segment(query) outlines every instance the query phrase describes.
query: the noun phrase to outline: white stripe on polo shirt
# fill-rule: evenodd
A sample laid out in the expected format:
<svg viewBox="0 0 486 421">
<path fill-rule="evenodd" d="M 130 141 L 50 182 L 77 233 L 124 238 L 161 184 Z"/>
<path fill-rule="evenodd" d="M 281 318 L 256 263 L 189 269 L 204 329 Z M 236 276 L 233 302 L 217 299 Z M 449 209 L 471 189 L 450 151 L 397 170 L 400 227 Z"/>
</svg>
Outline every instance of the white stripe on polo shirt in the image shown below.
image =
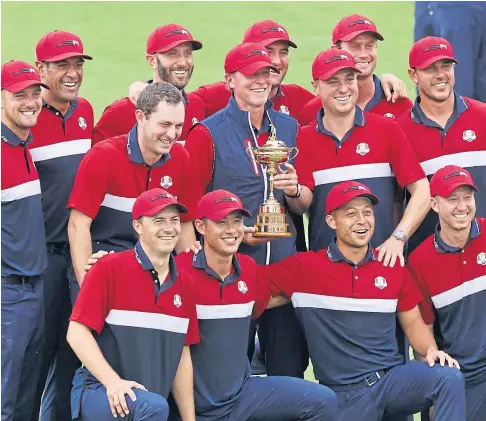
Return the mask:
<svg viewBox="0 0 486 421">
<path fill-rule="evenodd" d="M 486 275 L 484 275 L 466 282 L 452 289 L 432 297 L 435 308 L 439 309 L 447 306 L 461 300 L 466 297 L 477 293 L 486 290 Z"/>
<path fill-rule="evenodd" d="M 90 149 L 91 145 L 91 139 L 88 138 L 84 139 L 80 139 L 72 140 L 35 148 L 31 148 L 30 151 L 34 162 L 42 161 L 61 157 L 77 155 L 86 153 Z"/>
<path fill-rule="evenodd" d="M 398 299 L 362 299 L 343 297 L 321 295 L 305 293 L 294 293 L 291 298 L 294 308 L 315 308 L 342 311 L 360 312 L 381 313 L 392 313 L 396 312 Z"/>
<path fill-rule="evenodd" d="M 41 189 L 40 182 L 37 178 L 37 180 L 30 181 L 1 191 L 1 203 L 9 202 L 25 198 L 32 196 L 41 194 Z"/>
<path fill-rule="evenodd" d="M 346 166 L 321 170 L 313 172 L 314 182 L 316 186 L 356 179 L 380 178 L 385 177 L 394 177 L 390 164 L 386 163 L 372 163 L 370 164 L 365 164 Z"/>
<path fill-rule="evenodd" d="M 142 312 L 123 310 L 111 310 L 105 321 L 111 325 L 152 329 L 185 334 L 188 329 L 189 319 L 155 313 Z"/>
<path fill-rule="evenodd" d="M 432 175 L 438 170 L 448 165 L 455 165 L 464 168 L 486 166 L 486 151 L 471 151 L 469 152 L 464 152 L 445 155 L 421 162 L 421 165 L 426 175 Z"/>
<path fill-rule="evenodd" d="M 106 194 L 104 200 L 101 205 L 102 206 L 121 211 L 131 213 L 134 204 L 136 199 L 135 198 L 131 198 L 116 196 L 110 194 Z"/>
<path fill-rule="evenodd" d="M 235 318 L 244 318 L 249 316 L 252 314 L 253 308 L 255 301 L 252 301 L 248 303 L 239 304 L 217 305 L 196 305 L 197 315 L 198 319 L 205 320 L 230 319 Z"/>
</svg>

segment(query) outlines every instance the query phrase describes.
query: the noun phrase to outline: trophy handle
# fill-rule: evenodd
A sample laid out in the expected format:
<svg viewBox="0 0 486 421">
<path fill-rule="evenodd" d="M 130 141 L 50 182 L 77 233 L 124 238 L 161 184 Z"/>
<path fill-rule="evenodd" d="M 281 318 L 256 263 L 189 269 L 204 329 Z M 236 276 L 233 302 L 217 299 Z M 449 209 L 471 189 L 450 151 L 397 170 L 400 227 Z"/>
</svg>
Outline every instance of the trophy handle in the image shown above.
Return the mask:
<svg viewBox="0 0 486 421">
<path fill-rule="evenodd" d="M 294 152 L 295 152 L 295 156 L 294 154 L 290 159 L 290 155 L 289 157 L 289 160 L 296 158 L 296 157 L 299 153 L 299 149 L 296 147 L 292 147 L 291 149 L 291 153 Z"/>
</svg>

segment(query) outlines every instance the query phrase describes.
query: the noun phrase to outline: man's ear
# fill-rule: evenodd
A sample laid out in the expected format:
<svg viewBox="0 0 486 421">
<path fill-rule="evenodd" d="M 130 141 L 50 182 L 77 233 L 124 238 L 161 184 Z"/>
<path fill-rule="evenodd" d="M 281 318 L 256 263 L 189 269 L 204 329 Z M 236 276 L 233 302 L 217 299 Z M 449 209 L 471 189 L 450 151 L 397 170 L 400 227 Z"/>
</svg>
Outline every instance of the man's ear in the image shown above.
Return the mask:
<svg viewBox="0 0 486 421">
<path fill-rule="evenodd" d="M 197 231 L 203 236 L 205 235 L 205 228 L 203 220 L 197 219 L 194 221 L 194 225 Z"/>
<path fill-rule="evenodd" d="M 437 201 L 436 196 L 432 197 L 431 198 L 431 208 L 437 213 L 439 213 L 438 204 L 438 199 Z"/>
<path fill-rule="evenodd" d="M 315 93 L 317 94 L 315 95 L 319 95 L 320 91 L 319 90 L 319 86 L 317 82 L 318 81 L 312 80 L 311 79 L 311 84 L 313 88 Z"/>
<path fill-rule="evenodd" d="M 139 109 L 136 109 L 135 111 L 135 115 L 137 123 L 142 123 L 146 120 L 145 115 L 143 111 Z"/>
<path fill-rule="evenodd" d="M 325 218 L 326 222 L 331 229 L 336 230 L 336 222 L 333 215 L 332 214 L 334 212 L 330 212 L 332 213 L 325 216 L 327 217 Z"/>
<path fill-rule="evenodd" d="M 141 220 L 142 218 L 137 219 L 139 220 L 133 220 L 132 223 L 133 227 L 139 236 L 143 235 L 142 234 L 142 224 Z"/>
<path fill-rule="evenodd" d="M 229 73 L 231 74 L 225 74 L 225 79 L 227 87 L 231 90 L 234 90 L 235 86 L 234 75 L 234 73 Z"/>
<path fill-rule="evenodd" d="M 146 54 L 146 60 L 150 66 L 154 69 L 157 69 L 157 63 L 156 54 Z"/>
<path fill-rule="evenodd" d="M 415 69 L 408 69 L 408 74 L 411 80 L 416 84 L 418 84 L 418 79 L 417 74 Z"/>
</svg>

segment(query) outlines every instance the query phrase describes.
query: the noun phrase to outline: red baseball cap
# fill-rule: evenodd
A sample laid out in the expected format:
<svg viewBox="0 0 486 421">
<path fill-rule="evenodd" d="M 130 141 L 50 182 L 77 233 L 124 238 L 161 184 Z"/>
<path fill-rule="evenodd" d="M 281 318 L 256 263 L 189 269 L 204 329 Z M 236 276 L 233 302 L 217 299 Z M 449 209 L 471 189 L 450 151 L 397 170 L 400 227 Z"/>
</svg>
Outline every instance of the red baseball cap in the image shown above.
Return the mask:
<svg viewBox="0 0 486 421">
<path fill-rule="evenodd" d="M 332 41 L 334 45 L 339 41 L 349 41 L 361 34 L 367 32 L 373 33 L 377 39 L 383 41 L 384 37 L 378 32 L 375 24 L 369 19 L 362 15 L 354 14 L 349 16 L 348 16 L 341 19 L 334 28 L 332 32 Z"/>
<path fill-rule="evenodd" d="M 236 211 L 240 211 L 244 216 L 251 217 L 251 213 L 243 207 L 241 200 L 237 196 L 230 192 L 225 190 L 219 189 L 206 194 L 200 200 L 197 205 L 196 212 L 196 218 L 199 219 L 207 218 L 214 221 L 217 221 L 222 219 L 232 212 Z"/>
<path fill-rule="evenodd" d="M 244 33 L 243 43 L 257 43 L 265 47 L 277 41 L 286 41 L 292 48 L 297 48 L 297 46 L 294 42 L 290 40 L 288 32 L 283 26 L 272 20 L 264 20 L 255 23 Z"/>
<path fill-rule="evenodd" d="M 355 181 L 347 181 L 340 183 L 333 187 L 328 194 L 326 201 L 326 213 L 329 214 L 333 211 L 342 206 L 351 200 L 357 197 L 364 197 L 369 199 L 374 207 L 379 202 L 379 198 L 365 185 Z"/>
<path fill-rule="evenodd" d="M 359 73 L 361 73 L 361 71 L 357 69 L 353 56 L 346 51 L 335 48 L 331 48 L 318 54 L 312 65 L 312 76 L 313 80 L 319 79 L 322 80 L 327 80 L 340 70 L 349 68 L 354 70 Z"/>
<path fill-rule="evenodd" d="M 457 188 L 464 185 L 469 186 L 478 192 L 480 190 L 475 186 L 474 181 L 468 171 L 458 166 L 448 165 L 438 170 L 433 176 L 430 181 L 430 191 L 432 197 L 436 195 L 446 198 Z"/>
<path fill-rule="evenodd" d="M 37 61 L 41 61 L 54 62 L 64 60 L 71 57 L 82 57 L 83 59 L 92 60 L 91 56 L 84 54 L 83 45 L 82 41 L 76 34 L 64 31 L 56 30 L 44 35 L 36 45 L 36 51 Z"/>
<path fill-rule="evenodd" d="M 177 207 L 180 213 L 187 213 L 188 211 L 186 207 L 177 201 L 176 197 L 167 192 L 166 190 L 158 188 L 154 188 L 143 193 L 137 198 L 133 206 L 132 213 L 133 219 L 135 220 L 143 216 L 153 216 L 155 215 L 167 207 L 173 205 Z"/>
<path fill-rule="evenodd" d="M 39 85 L 47 89 L 50 89 L 47 85 L 41 82 L 41 77 L 37 70 L 31 65 L 23 61 L 17 60 L 12 60 L 2 65 L 1 70 L 1 89 L 5 89 L 10 92 L 15 93 L 19 92 L 33 85 Z"/>
<path fill-rule="evenodd" d="M 146 50 L 147 54 L 162 53 L 166 52 L 179 45 L 180 44 L 187 42 L 191 43 L 193 50 L 200 50 L 203 46 L 201 42 L 193 39 L 192 34 L 187 29 L 180 25 L 176 24 L 168 24 L 157 28 L 150 34 L 147 41 Z"/>
<path fill-rule="evenodd" d="M 244 75 L 249 76 L 254 74 L 263 68 L 269 67 L 277 73 L 280 73 L 278 69 L 272 64 L 269 54 L 259 43 L 244 43 L 238 45 L 229 51 L 227 55 L 226 55 L 224 67 L 226 73 L 230 73 L 238 71 Z"/>
<path fill-rule="evenodd" d="M 411 49 L 409 55 L 409 64 L 410 68 L 414 68 L 423 69 L 442 59 L 449 59 L 457 63 L 459 62 L 454 58 L 454 54 L 452 46 L 446 39 L 438 37 L 425 37 L 415 43 Z"/>
</svg>

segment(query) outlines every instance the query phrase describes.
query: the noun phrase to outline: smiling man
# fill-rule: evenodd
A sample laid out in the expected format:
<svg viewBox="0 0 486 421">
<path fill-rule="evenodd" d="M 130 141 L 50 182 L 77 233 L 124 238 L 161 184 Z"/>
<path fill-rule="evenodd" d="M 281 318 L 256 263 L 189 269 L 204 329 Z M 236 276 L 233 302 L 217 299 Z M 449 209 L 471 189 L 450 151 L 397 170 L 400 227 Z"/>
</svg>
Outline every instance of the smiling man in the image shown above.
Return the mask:
<svg viewBox="0 0 486 421">
<path fill-rule="evenodd" d="M 193 52 L 202 48 L 202 43 L 194 39 L 189 31 L 181 25 L 175 24 L 168 24 L 157 28 L 149 35 L 146 46 L 146 58 L 147 62 L 153 70 L 153 82 L 164 82 L 169 83 L 179 89 L 184 98 L 185 106 L 185 119 L 179 141 L 182 143 L 186 140 L 189 129 L 196 123 L 205 118 L 204 106 L 200 98 L 192 94 L 186 94 L 184 90 L 191 78 L 194 69 Z M 93 145 L 107 138 L 125 134 L 129 132 L 135 123 L 135 101 L 131 102 L 129 96 L 116 101 L 105 109 L 93 132 Z"/>
</svg>

